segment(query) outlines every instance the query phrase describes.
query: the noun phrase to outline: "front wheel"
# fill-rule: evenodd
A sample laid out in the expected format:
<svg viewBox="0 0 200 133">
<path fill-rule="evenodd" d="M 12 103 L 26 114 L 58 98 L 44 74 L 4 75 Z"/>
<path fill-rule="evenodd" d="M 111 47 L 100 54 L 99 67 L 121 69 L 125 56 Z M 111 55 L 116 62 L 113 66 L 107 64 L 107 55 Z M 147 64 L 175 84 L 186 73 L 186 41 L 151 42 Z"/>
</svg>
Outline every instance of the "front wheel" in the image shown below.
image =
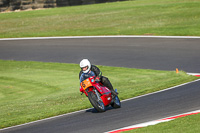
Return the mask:
<svg viewBox="0 0 200 133">
<path fill-rule="evenodd" d="M 95 94 L 95 93 L 91 91 L 89 92 L 88 93 L 88 98 L 90 102 L 93 106 L 98 112 L 104 112 L 105 110 L 105 106 L 102 100 L 101 99 L 99 100 L 97 96 L 99 94 Z"/>
</svg>

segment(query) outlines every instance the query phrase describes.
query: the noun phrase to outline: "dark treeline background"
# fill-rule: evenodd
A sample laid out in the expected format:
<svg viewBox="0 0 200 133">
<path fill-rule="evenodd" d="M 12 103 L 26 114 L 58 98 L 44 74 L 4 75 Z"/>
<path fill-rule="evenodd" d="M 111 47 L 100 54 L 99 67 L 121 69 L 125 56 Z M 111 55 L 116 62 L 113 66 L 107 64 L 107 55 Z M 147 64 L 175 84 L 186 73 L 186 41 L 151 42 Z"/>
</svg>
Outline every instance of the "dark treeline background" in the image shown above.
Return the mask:
<svg viewBox="0 0 200 133">
<path fill-rule="evenodd" d="M 0 12 L 7 11 L 22 10 L 30 9 L 47 8 L 59 7 L 66 6 L 82 5 L 89 4 L 103 3 L 107 2 L 124 1 L 122 0 L 0 0 Z"/>
</svg>

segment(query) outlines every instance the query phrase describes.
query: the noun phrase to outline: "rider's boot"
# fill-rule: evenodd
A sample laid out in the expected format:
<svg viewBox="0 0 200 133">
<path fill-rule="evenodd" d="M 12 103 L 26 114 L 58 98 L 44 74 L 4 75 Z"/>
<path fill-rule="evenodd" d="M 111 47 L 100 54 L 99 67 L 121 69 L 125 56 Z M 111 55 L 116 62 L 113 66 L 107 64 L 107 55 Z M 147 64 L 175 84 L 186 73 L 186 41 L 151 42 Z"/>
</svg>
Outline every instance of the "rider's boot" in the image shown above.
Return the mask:
<svg viewBox="0 0 200 133">
<path fill-rule="evenodd" d="M 115 96 L 119 95 L 118 94 L 118 92 L 117 92 L 112 89 L 113 90 L 109 89 L 111 90 L 111 94 Z"/>
</svg>

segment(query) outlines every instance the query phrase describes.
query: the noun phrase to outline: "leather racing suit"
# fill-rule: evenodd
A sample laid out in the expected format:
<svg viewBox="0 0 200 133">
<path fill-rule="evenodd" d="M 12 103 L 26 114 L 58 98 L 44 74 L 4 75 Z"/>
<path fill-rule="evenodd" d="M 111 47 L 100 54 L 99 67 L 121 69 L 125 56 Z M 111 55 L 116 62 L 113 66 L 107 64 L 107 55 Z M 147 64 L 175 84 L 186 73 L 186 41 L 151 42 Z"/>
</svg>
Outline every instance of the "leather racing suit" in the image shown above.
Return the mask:
<svg viewBox="0 0 200 133">
<path fill-rule="evenodd" d="M 95 75 L 95 77 L 99 77 L 100 81 L 104 86 L 108 87 L 108 88 L 115 97 L 118 93 L 114 91 L 113 87 L 111 83 L 107 77 L 102 76 L 102 73 L 98 67 L 94 65 L 91 65 L 90 71 L 91 69 L 92 73 L 96 74 Z M 82 70 L 81 70 L 79 74 L 79 80 L 80 78 L 81 77 L 83 73 Z"/>
</svg>

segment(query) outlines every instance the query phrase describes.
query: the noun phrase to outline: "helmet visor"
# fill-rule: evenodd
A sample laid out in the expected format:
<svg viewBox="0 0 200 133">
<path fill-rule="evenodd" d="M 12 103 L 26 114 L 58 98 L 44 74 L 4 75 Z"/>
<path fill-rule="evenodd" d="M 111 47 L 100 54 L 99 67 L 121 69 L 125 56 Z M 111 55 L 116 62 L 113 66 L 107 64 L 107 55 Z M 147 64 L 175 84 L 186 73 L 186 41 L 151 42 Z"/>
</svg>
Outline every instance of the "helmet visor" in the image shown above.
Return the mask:
<svg viewBox="0 0 200 133">
<path fill-rule="evenodd" d="M 88 68 L 88 66 L 83 67 L 81 69 L 82 71 L 86 71 Z"/>
</svg>

